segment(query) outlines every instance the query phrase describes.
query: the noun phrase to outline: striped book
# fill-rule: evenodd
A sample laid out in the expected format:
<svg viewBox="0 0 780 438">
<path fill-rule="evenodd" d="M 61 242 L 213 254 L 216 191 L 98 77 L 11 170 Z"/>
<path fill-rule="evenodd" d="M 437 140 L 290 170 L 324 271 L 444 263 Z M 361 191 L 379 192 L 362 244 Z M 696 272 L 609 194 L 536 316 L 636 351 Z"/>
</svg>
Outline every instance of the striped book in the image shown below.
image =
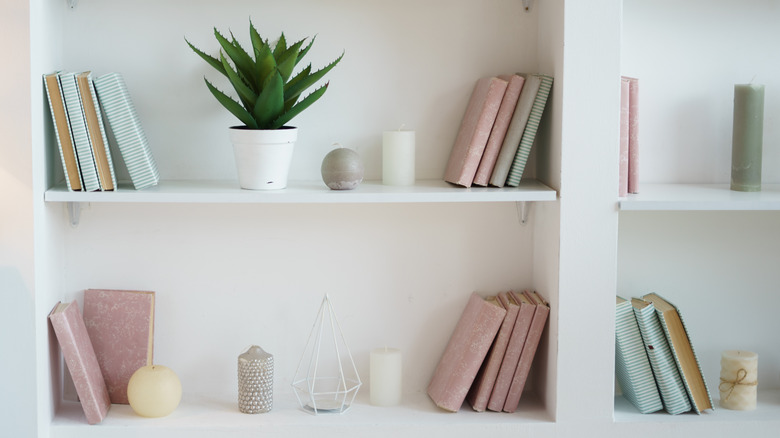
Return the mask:
<svg viewBox="0 0 780 438">
<path fill-rule="evenodd" d="M 90 142 L 98 174 L 101 190 L 112 191 L 116 189 L 116 180 L 114 172 L 114 168 L 105 131 L 103 120 L 97 98 L 95 92 L 91 72 L 83 72 L 76 75 L 76 79 L 78 87 Z"/>
<path fill-rule="evenodd" d="M 87 191 L 100 191 L 100 184 L 97 169 L 91 146 L 84 113 L 75 73 L 59 73 L 60 84 L 67 112 L 69 125 L 71 129 L 84 188 Z"/>
<path fill-rule="evenodd" d="M 670 414 L 678 414 L 690 411 L 691 407 L 685 388 L 668 344 L 666 337 L 655 310 L 653 303 L 641 299 L 633 298 L 631 302 L 645 347 L 655 378 L 665 410 Z"/>
<path fill-rule="evenodd" d="M 616 299 L 615 317 L 616 321 L 615 352 L 615 366 L 616 378 L 625 398 L 630 402 L 643 414 L 651 413 L 663 409 L 663 405 L 643 342 L 631 302 L 619 296 Z"/>
<path fill-rule="evenodd" d="M 43 75 L 44 85 L 51 114 L 55 133 L 55 137 L 62 161 L 63 170 L 68 190 L 73 191 L 82 191 L 82 186 L 81 177 L 72 136 L 68 122 L 67 113 L 64 102 L 57 73 Z"/>
<path fill-rule="evenodd" d="M 134 187 L 137 190 L 156 185 L 159 181 L 159 172 L 155 161 L 153 157 L 146 137 L 124 81 L 120 73 L 111 73 L 95 78 L 94 83 L 100 104 L 102 107 L 111 132 L 124 161 Z"/>
<path fill-rule="evenodd" d="M 693 410 L 697 413 L 713 408 L 710 394 L 703 376 L 699 362 L 694 350 L 693 345 L 679 309 L 671 303 L 655 293 L 651 293 L 642 297 L 644 300 L 652 302 L 655 308 L 656 314 L 665 334 L 684 385 L 691 402 Z"/>
<path fill-rule="evenodd" d="M 549 76 L 540 74 L 541 83 L 524 130 L 523 136 L 506 180 L 506 185 L 514 187 L 518 186 L 538 130 L 539 126 L 553 83 L 553 78 Z"/>
</svg>

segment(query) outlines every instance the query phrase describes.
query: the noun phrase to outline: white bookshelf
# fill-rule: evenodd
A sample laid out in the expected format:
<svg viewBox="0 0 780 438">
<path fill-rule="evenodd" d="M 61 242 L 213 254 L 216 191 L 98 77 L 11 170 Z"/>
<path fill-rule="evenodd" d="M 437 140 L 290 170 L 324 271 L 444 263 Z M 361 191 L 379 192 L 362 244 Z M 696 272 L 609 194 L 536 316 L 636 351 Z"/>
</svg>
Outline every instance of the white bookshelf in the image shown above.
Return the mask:
<svg viewBox="0 0 780 438">
<path fill-rule="evenodd" d="M 620 200 L 620 211 L 771 211 L 780 209 L 780 184 L 763 184 L 760 192 L 743 192 L 730 190 L 729 184 L 642 184 L 640 193 L 629 195 L 625 198 Z"/>
</svg>

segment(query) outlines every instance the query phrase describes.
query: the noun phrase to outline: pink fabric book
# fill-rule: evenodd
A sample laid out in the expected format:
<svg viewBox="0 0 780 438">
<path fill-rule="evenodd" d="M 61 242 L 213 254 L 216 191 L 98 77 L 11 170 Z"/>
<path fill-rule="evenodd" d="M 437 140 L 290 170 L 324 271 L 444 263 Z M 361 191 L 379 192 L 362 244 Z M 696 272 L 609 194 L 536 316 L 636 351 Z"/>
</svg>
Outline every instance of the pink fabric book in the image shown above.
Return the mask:
<svg viewBox="0 0 780 438">
<path fill-rule="evenodd" d="M 74 384 L 88 423 L 93 424 L 100 423 L 107 414 L 111 404 L 106 386 L 101 373 L 99 365 L 77 303 L 75 301 L 68 303 L 58 303 L 48 316 L 50 320 Z"/>
<path fill-rule="evenodd" d="M 154 292 L 141 291 L 108 290 L 91 289 L 84 291 L 84 320 L 112 403 L 128 404 L 127 393 L 127 385 L 130 378 L 137 369 L 153 363 Z"/>
<path fill-rule="evenodd" d="M 473 182 L 474 185 L 487 186 L 497 160 L 502 145 L 514 113 L 525 79 L 523 76 L 515 74 L 513 75 L 501 75 L 499 78 L 508 82 L 507 87 L 497 114 L 496 119 L 486 145 Z"/>
<path fill-rule="evenodd" d="M 504 406 L 503 411 L 512 413 L 516 411 L 539 343 L 549 314 L 549 305 L 535 292 L 530 293 L 526 291 L 524 294 L 529 301 L 535 303 L 535 309 L 533 319 L 520 357 L 512 381 Z"/>
<path fill-rule="evenodd" d="M 639 88 L 638 79 L 629 77 L 623 78 L 629 81 L 628 136 L 628 185 L 627 189 L 628 193 L 638 193 L 638 179 L 639 143 L 638 139 L 639 131 L 638 111 L 639 101 Z"/>
<path fill-rule="evenodd" d="M 487 77 L 477 81 L 469 101 L 447 164 L 444 177 L 445 181 L 467 187 L 471 186 L 496 118 L 507 87 L 507 81 L 494 77 Z"/>
<path fill-rule="evenodd" d="M 621 79 L 620 122 L 620 142 L 619 161 L 619 197 L 625 197 L 628 192 L 629 158 L 629 82 L 624 78 Z"/>
<path fill-rule="evenodd" d="M 503 359 L 492 391 L 487 405 L 487 409 L 498 412 L 502 411 L 526 340 L 535 313 L 536 305 L 530 301 L 521 293 L 516 293 L 512 291 L 509 296 L 518 306 L 518 315 L 515 322 L 507 349 Z"/>
<path fill-rule="evenodd" d="M 472 293 L 437 366 L 427 389 L 427 393 L 437 406 L 443 409 L 454 412 L 458 411 L 463 403 L 472 384 L 482 364 L 506 314 L 506 310 L 496 304 L 485 300 L 476 293 Z"/>
<path fill-rule="evenodd" d="M 467 399 L 469 403 L 475 411 L 480 412 L 485 410 L 493 388 L 500 367 L 503 360 L 518 313 L 519 307 L 514 301 L 509 298 L 508 293 L 504 292 L 493 298 L 506 310 L 506 314 L 493 344 L 489 351 L 487 358 L 484 362 L 468 394 Z"/>
</svg>

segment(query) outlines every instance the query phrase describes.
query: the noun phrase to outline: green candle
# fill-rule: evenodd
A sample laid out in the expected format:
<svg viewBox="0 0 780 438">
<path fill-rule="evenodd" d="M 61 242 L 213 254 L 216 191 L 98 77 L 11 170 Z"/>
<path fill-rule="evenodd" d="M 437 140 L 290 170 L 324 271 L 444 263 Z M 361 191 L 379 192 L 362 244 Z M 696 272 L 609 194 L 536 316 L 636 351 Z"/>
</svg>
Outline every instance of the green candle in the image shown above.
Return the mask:
<svg viewBox="0 0 780 438">
<path fill-rule="evenodd" d="M 734 103 L 733 126 L 732 155 L 731 190 L 742 191 L 761 191 L 761 185 L 763 126 L 764 94 L 764 86 L 753 84 L 737 84 L 734 88 Z"/>
</svg>

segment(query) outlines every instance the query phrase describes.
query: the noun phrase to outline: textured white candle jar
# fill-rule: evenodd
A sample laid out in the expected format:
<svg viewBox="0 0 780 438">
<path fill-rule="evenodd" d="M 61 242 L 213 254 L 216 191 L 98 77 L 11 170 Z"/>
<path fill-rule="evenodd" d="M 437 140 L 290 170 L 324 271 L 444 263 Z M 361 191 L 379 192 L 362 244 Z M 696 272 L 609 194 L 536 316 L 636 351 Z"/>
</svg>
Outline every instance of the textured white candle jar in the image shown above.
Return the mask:
<svg viewBox="0 0 780 438">
<path fill-rule="evenodd" d="M 402 393 L 402 355 L 400 349 L 390 348 L 378 348 L 371 351 L 370 356 L 370 401 L 372 405 L 381 406 L 390 406 L 400 404 Z"/>
<path fill-rule="evenodd" d="M 757 394 L 757 365 L 758 355 L 752 352 L 736 350 L 727 350 L 722 353 L 719 391 L 720 395 L 720 406 L 727 409 L 736 410 L 752 410 L 756 408 Z"/>
<path fill-rule="evenodd" d="M 405 130 L 399 130 L 395 131 L 384 131 L 383 136 L 382 163 L 382 174 L 383 184 L 388 185 L 402 186 L 413 185 L 415 182 L 415 131 Z"/>
</svg>

